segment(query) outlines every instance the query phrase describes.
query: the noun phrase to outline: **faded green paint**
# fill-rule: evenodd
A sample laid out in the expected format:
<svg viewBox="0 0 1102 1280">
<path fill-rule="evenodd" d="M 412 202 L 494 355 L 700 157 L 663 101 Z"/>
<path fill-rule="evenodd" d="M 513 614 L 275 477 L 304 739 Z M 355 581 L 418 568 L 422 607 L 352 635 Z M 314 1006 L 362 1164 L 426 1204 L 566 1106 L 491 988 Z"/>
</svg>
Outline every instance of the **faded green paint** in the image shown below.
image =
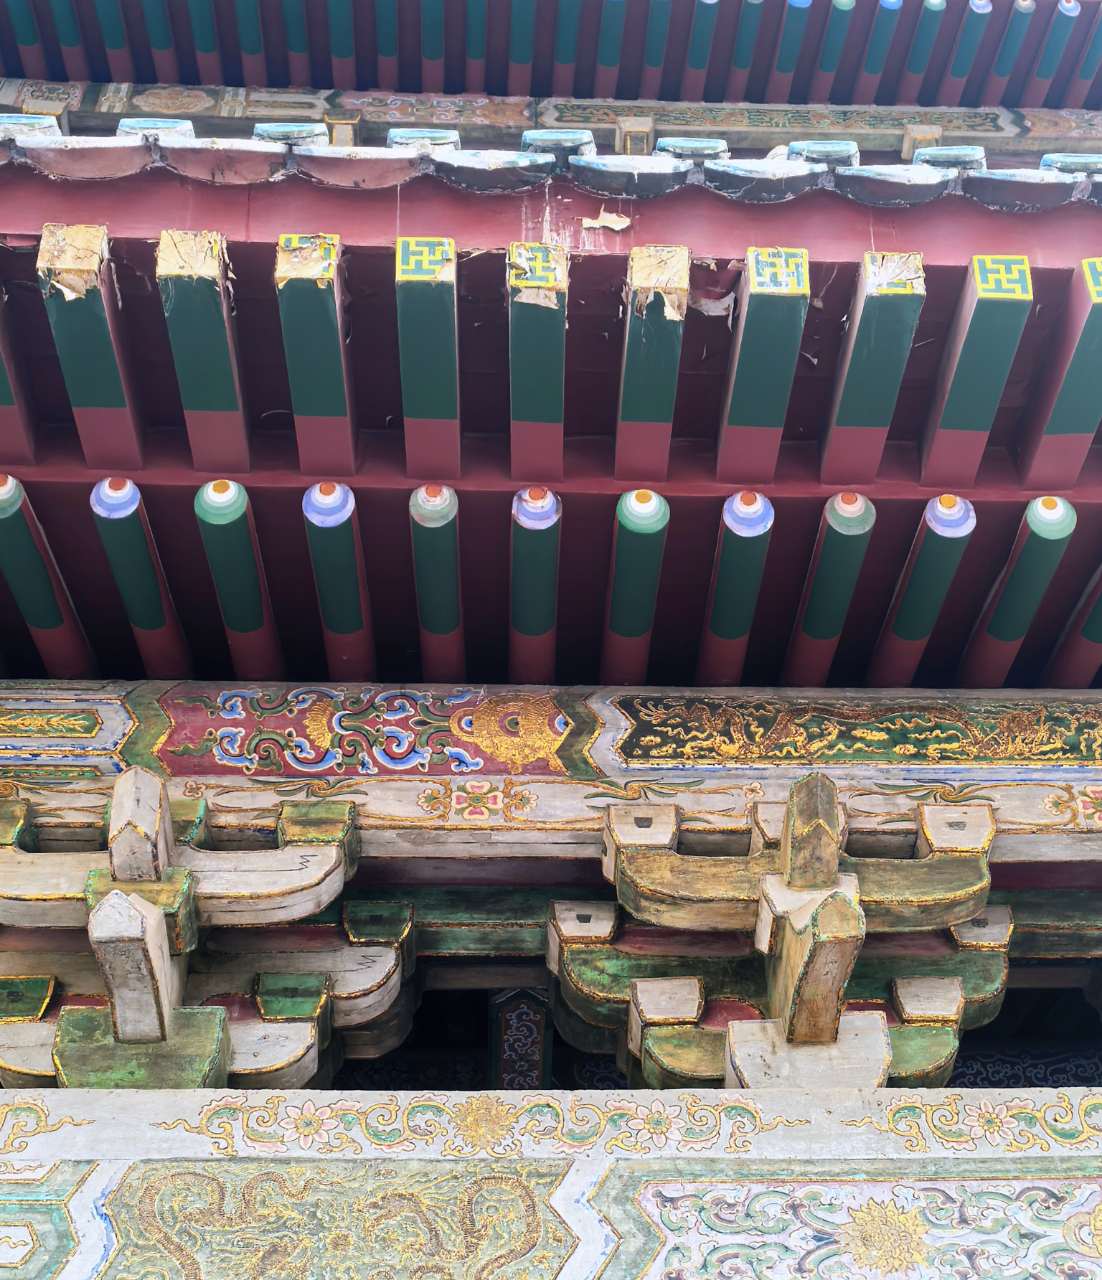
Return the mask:
<svg viewBox="0 0 1102 1280">
<path fill-rule="evenodd" d="M 465 15 L 466 58 L 476 61 L 484 60 L 486 55 L 487 9 L 488 0 L 467 0 Z"/>
<path fill-rule="evenodd" d="M 987 25 L 992 9 L 975 10 L 969 4 L 966 8 L 950 70 L 950 75 L 955 78 L 963 78 L 970 73 Z"/>
<path fill-rule="evenodd" d="M 917 24 L 908 49 L 906 68 L 907 74 L 920 75 L 925 73 L 940 29 L 940 25 L 946 8 L 946 0 L 924 0 Z"/>
<path fill-rule="evenodd" d="M 1009 953 L 1015 958 L 1042 959 L 1102 959 L 1102 892 L 1078 890 L 1064 893 L 1041 890 L 991 891 L 989 903 L 1010 906 L 1014 923 Z"/>
<path fill-rule="evenodd" d="M 939 429 L 987 432 L 991 429 L 1032 303 L 1026 300 L 982 299 L 977 301 L 974 313 L 961 349 L 939 425 Z"/>
<path fill-rule="evenodd" d="M 282 7 L 284 26 L 288 50 L 295 53 L 306 53 L 308 49 L 308 37 L 306 15 L 306 0 L 282 0 Z"/>
<path fill-rule="evenodd" d="M 855 0 L 833 0 L 820 46 L 818 69 L 825 73 L 832 74 L 837 70 L 845 43 L 850 21 L 855 5 Z"/>
<path fill-rule="evenodd" d="M 206 53 L 216 53 L 218 48 L 217 31 L 214 9 L 214 0 L 187 0 L 187 5 L 194 44 L 197 52 Z"/>
<path fill-rule="evenodd" d="M 795 71 L 808 21 L 810 6 L 806 4 L 798 5 L 786 3 L 784 10 L 783 24 L 776 57 L 776 70 L 786 75 Z"/>
<path fill-rule="evenodd" d="M 52 980 L 50 976 L 0 976 L 0 1023 L 17 1019 L 36 1019 L 44 1007 L 51 990 Z"/>
<path fill-rule="evenodd" d="M 564 393 L 566 294 L 557 293 L 555 308 L 521 301 L 524 290 L 514 290 L 509 309 L 509 342 L 510 410 L 513 421 L 562 423 L 564 415 Z"/>
<path fill-rule="evenodd" d="M 871 75 L 880 75 L 883 71 L 901 11 L 898 7 L 889 8 L 879 3 L 865 52 L 864 71 Z"/>
<path fill-rule="evenodd" d="M 15 399 L 12 381 L 2 352 L 0 352 L 0 406 L 10 407 L 15 405 Z"/>
<path fill-rule="evenodd" d="M 173 33 L 168 8 L 168 0 L 142 0 L 143 17 L 151 48 L 157 51 L 172 49 L 174 43 Z"/>
<path fill-rule="evenodd" d="M 757 604 L 765 561 L 771 536 L 771 530 L 755 537 L 746 537 L 735 534 L 724 524 L 714 593 L 708 625 L 711 632 L 723 639 L 732 640 L 746 635 L 750 630 Z"/>
<path fill-rule="evenodd" d="M 921 294 L 889 294 L 868 294 L 864 301 L 836 417 L 837 426 L 889 427 L 893 416 L 924 298 Z"/>
<path fill-rule="evenodd" d="M 441 526 L 429 527 L 411 519 L 411 528 L 418 613 L 421 627 L 432 634 L 445 635 L 453 633 L 460 625 L 461 613 L 458 550 L 458 521 L 456 517 Z"/>
<path fill-rule="evenodd" d="M 316 281 L 308 279 L 290 279 L 280 285 L 277 293 L 284 348 L 293 408 L 295 416 L 346 417 L 348 410 L 342 359 L 342 335 L 334 284 L 327 281 L 321 288 Z"/>
<path fill-rule="evenodd" d="M 732 58 L 733 67 L 742 70 L 747 70 L 752 66 L 764 5 L 763 0 L 745 0 L 740 9 Z"/>
<path fill-rule="evenodd" d="M 120 3 L 120 0 L 95 0 L 95 9 L 105 48 L 112 51 L 124 48 L 127 42 L 126 30 Z"/>
<path fill-rule="evenodd" d="M 140 629 L 155 630 L 164 626 L 166 620 L 159 576 L 150 549 L 146 531 L 139 513 L 135 512 L 123 518 L 106 518 L 94 513 L 93 518 L 109 562 L 113 578 L 122 597 L 128 620 L 131 625 Z"/>
<path fill-rule="evenodd" d="M 1031 532 L 1025 541 L 1005 580 L 997 603 L 986 628 L 988 634 L 1001 641 L 1015 641 L 1021 639 L 1027 632 L 1065 552 L 1070 536 L 1059 538 L 1046 538 Z"/>
<path fill-rule="evenodd" d="M 421 56 L 428 60 L 443 60 L 445 49 L 444 0 L 421 0 Z"/>
<path fill-rule="evenodd" d="M 195 949 L 198 943 L 198 920 L 194 878 L 191 871 L 178 867 L 168 867 L 159 881 L 121 881 L 113 879 L 110 868 L 105 867 L 91 870 L 86 877 L 84 892 L 86 906 L 89 913 L 111 892 L 119 890 L 129 895 L 136 895 L 160 910 L 165 919 L 170 950 L 175 955 L 182 955 Z"/>
<path fill-rule="evenodd" d="M 255 997 L 259 1013 L 263 1019 L 272 1021 L 311 1020 L 318 1016 L 328 993 L 329 976 L 327 972 L 307 973 L 264 973 L 257 974 L 255 986 Z"/>
<path fill-rule="evenodd" d="M 536 0 L 511 0 L 509 31 L 509 61 L 514 64 L 525 65 L 531 64 L 534 54 L 535 38 Z"/>
<path fill-rule="evenodd" d="M 337 634 L 350 634 L 363 630 L 364 622 L 359 588 L 359 564 L 356 551 L 356 512 L 349 519 L 336 526 L 321 527 L 308 520 L 304 522 L 323 624 L 328 631 Z"/>
<path fill-rule="evenodd" d="M 234 0 L 234 7 L 239 46 L 242 53 L 256 55 L 263 53 L 263 32 L 260 11 L 260 0 Z"/>
<path fill-rule="evenodd" d="M 350 942 L 355 945 L 397 945 L 403 941 L 413 926 L 416 916 L 412 895 L 423 891 L 417 888 L 395 900 L 383 900 L 377 893 L 368 901 L 344 896 L 340 905 L 339 919 Z"/>
<path fill-rule="evenodd" d="M 377 52 L 380 57 L 393 58 L 397 56 L 398 48 L 397 0 L 375 0 L 375 23 Z"/>
<path fill-rule="evenodd" d="M 158 284 L 183 406 L 186 411 L 234 411 L 240 408 L 220 283 L 214 279 L 199 277 L 166 276 L 159 279 Z"/>
<path fill-rule="evenodd" d="M 971 536 L 943 537 L 931 531 L 924 523 L 921 544 L 891 626 L 891 632 L 903 640 L 912 641 L 926 638 L 932 632 Z"/>
<path fill-rule="evenodd" d="M 994 68 L 995 74 L 1000 77 L 1009 77 L 1024 45 L 1028 31 L 1037 9 L 1033 6 L 1026 10 L 1020 9 L 1016 4 L 1011 6 L 1011 13 L 997 55 Z"/>
<path fill-rule="evenodd" d="M 114 1039 L 111 1008 L 89 1007 L 63 1007 L 59 1015 L 53 1055 L 60 1085 L 67 1088 L 140 1089 L 177 1089 L 226 1087 L 229 1051 L 226 1011 L 221 1007 L 178 1008 L 173 1015 L 172 1034 L 168 1042 L 120 1043 Z"/>
<path fill-rule="evenodd" d="M 747 294 L 742 336 L 734 371 L 733 386 L 727 420 L 728 425 L 780 429 L 784 426 L 809 299 L 806 295 L 783 296 L 760 294 Z"/>
<path fill-rule="evenodd" d="M 675 403 L 684 324 L 682 320 L 666 318 L 664 298 L 656 290 L 640 316 L 636 303 L 637 295 L 634 290 L 629 307 L 619 418 L 626 422 L 671 422 Z"/>
<path fill-rule="evenodd" d="M 889 1037 L 892 1054 L 886 1086 L 895 1088 L 918 1087 L 940 1087 L 947 1082 L 952 1070 L 959 1047 L 959 1037 L 952 1027 L 920 1024 L 889 1027 Z"/>
<path fill-rule="evenodd" d="M 624 0 L 603 0 L 597 42 L 597 63 L 604 67 L 614 67 L 619 66 L 624 28 L 626 4 Z"/>
<path fill-rule="evenodd" d="M 0 518 L 0 569 L 24 620 L 31 627 L 45 629 L 60 628 L 64 620 L 48 565 L 30 525 L 30 519 L 24 502 L 11 513 Z"/>
<path fill-rule="evenodd" d="M 13 34 L 17 44 L 24 47 L 37 45 L 39 41 L 39 32 L 36 16 L 30 0 L 7 0 L 6 7 Z"/>
<path fill-rule="evenodd" d="M 327 0 L 330 50 L 331 57 L 352 59 L 355 55 L 355 26 L 353 6 L 353 0 Z"/>
<path fill-rule="evenodd" d="M 824 530 L 818 557 L 813 569 L 813 579 L 802 621 L 802 632 L 815 639 L 832 639 L 840 634 L 846 618 L 860 571 L 871 539 L 871 529 L 857 533 L 843 533 L 828 524 Z"/>
<path fill-rule="evenodd" d="M 1044 435 L 1093 435 L 1098 427 L 1102 412 L 1097 393 L 1099 372 L 1102 367 L 1102 303 L 1095 303 L 1090 309 L 1051 412 L 1044 428 Z"/>
<path fill-rule="evenodd" d="M 264 625 L 264 608 L 260 574 L 247 509 L 230 522 L 216 523 L 196 511 L 199 528 L 224 622 L 231 631 L 244 632 L 259 630 Z"/>
<path fill-rule="evenodd" d="M 61 47 L 75 47 L 81 44 L 81 32 L 73 0 L 49 0 L 49 6 L 55 32 Z"/>
<path fill-rule="evenodd" d="M 451 420 L 458 418 L 458 390 L 456 328 L 456 298 L 454 282 L 399 281 L 396 288 L 403 411 L 405 418 Z"/>
<path fill-rule="evenodd" d="M 573 65 L 576 60 L 578 36 L 583 4 L 583 0 L 560 0 L 557 6 L 554 47 L 554 62 L 563 65 Z"/>
<path fill-rule="evenodd" d="M 286 801 L 281 804 L 277 827 L 277 839 L 280 846 L 303 844 L 339 844 L 344 846 L 347 853 L 354 826 L 355 804 L 347 799 Z"/>
<path fill-rule="evenodd" d="M 852 1001 L 891 1001 L 891 986 L 893 978 L 960 977 L 964 999 L 961 1029 L 968 1030 L 984 1025 L 997 1015 L 1002 1003 L 1007 973 L 1007 956 L 1003 951 L 949 949 L 935 954 L 921 954 L 902 939 L 896 952 L 880 941 L 874 949 L 865 949 L 858 958 L 846 990 L 846 999 Z"/>
<path fill-rule="evenodd" d="M 610 597 L 608 623 L 610 630 L 619 636 L 632 637 L 641 636 L 650 631 L 653 623 L 667 531 L 667 524 L 657 532 L 643 533 L 628 528 L 618 519 L 615 534 L 612 587 Z"/>
<path fill-rule="evenodd" d="M 1079 14 L 1064 14 L 1058 7 L 1054 10 L 1046 41 L 1033 74 L 1040 80 L 1048 80 L 1053 78 L 1061 62 L 1073 30 L 1077 24 Z"/>
<path fill-rule="evenodd" d="M 716 3 L 705 3 L 700 0 L 696 0 L 693 15 L 686 57 L 688 67 L 697 70 L 706 69 L 711 55 L 713 38 L 720 6 Z"/>
<path fill-rule="evenodd" d="M 529 636 L 545 635 L 554 628 L 557 614 L 557 593 L 561 521 L 548 529 L 529 529 L 513 521 L 511 531 L 510 622 L 516 631 Z"/>
<path fill-rule="evenodd" d="M 644 62 L 646 66 L 654 68 L 662 66 L 666 56 L 668 33 L 673 0 L 651 0 L 648 10 L 644 44 Z"/>
<path fill-rule="evenodd" d="M 75 408 L 126 408 L 126 398 L 111 339 L 101 290 L 97 287 L 90 288 L 83 296 L 67 300 L 61 291 L 42 279 L 46 308 L 70 401 Z"/>
</svg>

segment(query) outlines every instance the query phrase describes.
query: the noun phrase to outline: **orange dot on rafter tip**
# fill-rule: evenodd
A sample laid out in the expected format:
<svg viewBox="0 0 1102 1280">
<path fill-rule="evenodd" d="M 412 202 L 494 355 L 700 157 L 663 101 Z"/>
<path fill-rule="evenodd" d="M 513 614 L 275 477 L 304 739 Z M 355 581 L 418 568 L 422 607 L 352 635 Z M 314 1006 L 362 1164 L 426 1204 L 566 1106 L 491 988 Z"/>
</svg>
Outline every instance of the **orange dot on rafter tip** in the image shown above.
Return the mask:
<svg viewBox="0 0 1102 1280">
<path fill-rule="evenodd" d="M 528 499 L 534 503 L 541 503 L 547 498 L 548 492 L 546 488 L 541 486 L 531 486 L 528 490 Z"/>
<path fill-rule="evenodd" d="M 860 495 L 851 491 L 844 491 L 839 496 L 839 501 L 842 506 L 854 506 L 859 504 L 860 500 Z"/>
<path fill-rule="evenodd" d="M 120 477 L 110 477 L 107 482 L 107 486 L 110 491 L 118 493 L 126 489 L 129 482 L 126 478 Z"/>
<path fill-rule="evenodd" d="M 1047 511 L 1053 511 L 1059 508 L 1059 501 L 1056 497 L 1050 496 L 1045 496 L 1040 499 L 1040 506 Z"/>
<path fill-rule="evenodd" d="M 646 489 L 636 490 L 635 499 L 639 504 L 647 504 L 651 502 L 654 496 L 652 492 Z"/>
<path fill-rule="evenodd" d="M 739 503 L 743 506 L 750 507 L 757 505 L 758 499 L 758 494 L 754 491 L 740 491 L 738 498 Z"/>
<path fill-rule="evenodd" d="M 319 495 L 323 497 L 332 497 L 337 491 L 337 485 L 333 482 L 321 482 L 318 486 Z"/>
<path fill-rule="evenodd" d="M 959 503 L 959 498 L 953 494 L 941 494 L 938 499 L 938 503 L 940 507 L 948 511 L 954 510 Z"/>
<path fill-rule="evenodd" d="M 424 485 L 424 493 L 427 499 L 437 499 L 442 495 L 443 489 L 442 485 L 434 483 Z"/>
<path fill-rule="evenodd" d="M 211 487 L 212 492 L 221 495 L 228 493 L 231 487 L 231 482 L 225 479 L 219 479 L 212 482 Z"/>
</svg>

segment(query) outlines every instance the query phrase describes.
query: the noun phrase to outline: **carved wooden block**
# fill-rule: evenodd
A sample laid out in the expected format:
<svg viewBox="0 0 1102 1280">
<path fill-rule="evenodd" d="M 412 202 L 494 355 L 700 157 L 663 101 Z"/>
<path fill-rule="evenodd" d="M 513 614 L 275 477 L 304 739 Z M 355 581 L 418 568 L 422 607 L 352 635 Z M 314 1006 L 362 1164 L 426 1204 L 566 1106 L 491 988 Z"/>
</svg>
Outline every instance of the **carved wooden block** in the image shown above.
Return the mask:
<svg viewBox="0 0 1102 1280">
<path fill-rule="evenodd" d="M 127 895 L 117 890 L 108 894 L 91 912 L 88 923 L 89 939 L 105 977 L 111 1001 L 115 1038 L 122 1043 L 144 1043 L 167 1040 L 171 1032 L 174 1008 L 180 1003 L 182 969 L 171 955 L 165 918 L 160 909 L 135 894 Z"/>
<path fill-rule="evenodd" d="M 159 880 L 170 864 L 174 840 L 168 795 L 164 780 L 146 769 L 135 766 L 125 770 L 115 782 L 112 794 L 108 843 L 112 876 L 120 881 Z"/>
<path fill-rule="evenodd" d="M 786 808 L 781 841 L 781 871 L 789 885 L 802 888 L 827 888 L 837 879 L 839 855 L 841 851 L 841 832 L 838 816 L 838 799 L 836 786 L 824 773 L 812 773 L 793 785 Z"/>
<path fill-rule="evenodd" d="M 549 970 L 558 977 L 562 947 L 571 944 L 610 942 L 615 934 L 617 923 L 617 908 L 615 903 L 602 902 L 556 901 L 551 904 L 548 923 L 546 961 Z"/>
<path fill-rule="evenodd" d="M 782 1025 L 775 1020 L 733 1022 L 728 1025 L 725 1084 L 727 1088 L 764 1088 L 773 1087 L 822 1089 L 824 1081 L 845 1081 L 848 1087 L 866 1088 L 882 1086 L 886 1082 L 891 1061 L 891 1047 L 885 1015 L 877 1011 L 857 1011 L 844 1014 L 840 1020 L 837 1040 L 827 1044 L 791 1044 L 787 1042 Z"/>
<path fill-rule="evenodd" d="M 958 977 L 925 977 L 895 977 L 892 982 L 892 1001 L 903 1023 L 941 1024 L 958 1027 L 964 1007 L 962 979 Z"/>
<path fill-rule="evenodd" d="M 703 1012 L 704 1000 L 703 984 L 699 978 L 659 978 L 639 979 L 631 982 L 627 1032 L 627 1045 L 630 1053 L 638 1058 L 641 1054 L 644 1029 L 650 1025 L 669 1025 L 697 1022 Z"/>
<path fill-rule="evenodd" d="M 602 868 L 606 880 L 615 881 L 616 849 L 637 849 L 674 851 L 677 847 L 679 831 L 679 818 L 677 805 L 641 804 L 610 804 L 605 810 Z"/>
<path fill-rule="evenodd" d="M 935 855 L 972 854 L 988 854 L 997 828 L 991 804 L 961 805 L 931 804 L 919 803 L 918 808 L 919 827 L 914 856 L 922 858 Z"/>
<path fill-rule="evenodd" d="M 958 947 L 964 950 L 1007 950 L 1013 933 L 1014 925 L 1011 910 L 1005 906 L 987 905 L 981 913 L 966 921 L 950 926 L 950 932 Z"/>
</svg>

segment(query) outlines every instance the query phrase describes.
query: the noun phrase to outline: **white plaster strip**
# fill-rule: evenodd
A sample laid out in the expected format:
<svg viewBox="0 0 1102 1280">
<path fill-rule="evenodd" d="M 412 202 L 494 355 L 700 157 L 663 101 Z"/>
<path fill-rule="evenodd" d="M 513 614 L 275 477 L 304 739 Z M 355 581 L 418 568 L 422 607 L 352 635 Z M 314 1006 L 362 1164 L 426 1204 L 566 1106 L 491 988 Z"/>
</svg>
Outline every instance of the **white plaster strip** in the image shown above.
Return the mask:
<svg viewBox="0 0 1102 1280">
<path fill-rule="evenodd" d="M 129 1164 L 124 1161 L 105 1161 L 96 1165 L 68 1202 L 67 1208 L 77 1244 L 76 1250 L 53 1280 L 87 1280 L 98 1275 L 106 1262 L 115 1244 L 115 1236 L 104 1208 L 105 1198 L 118 1184 Z"/>
</svg>

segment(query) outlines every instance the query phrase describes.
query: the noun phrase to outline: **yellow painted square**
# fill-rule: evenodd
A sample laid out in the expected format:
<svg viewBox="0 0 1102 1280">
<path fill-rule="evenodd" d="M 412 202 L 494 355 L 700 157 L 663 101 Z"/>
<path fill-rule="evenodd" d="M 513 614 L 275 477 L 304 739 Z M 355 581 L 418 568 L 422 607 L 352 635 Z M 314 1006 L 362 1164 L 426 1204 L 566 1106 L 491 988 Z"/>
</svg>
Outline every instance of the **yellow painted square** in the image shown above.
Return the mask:
<svg viewBox="0 0 1102 1280">
<path fill-rule="evenodd" d="M 536 289 L 558 291 L 566 291 L 568 278 L 567 257 L 566 251 L 562 246 L 537 242 L 512 242 L 509 251 L 509 287 L 519 289 Z"/>
<path fill-rule="evenodd" d="M 1032 284 L 1028 259 L 1021 255 L 975 255 L 973 259 L 973 273 L 978 297 L 985 299 L 1000 299 L 1024 301 L 1031 301 L 1033 297 Z"/>
<path fill-rule="evenodd" d="M 436 282 L 453 278 L 456 253 L 454 241 L 450 238 L 424 237 L 399 237 L 396 242 L 396 282 Z"/>
<path fill-rule="evenodd" d="M 807 249 L 798 248 L 774 247 L 765 248 L 750 246 L 747 251 L 747 265 L 750 292 L 779 295 L 809 296 L 809 261 Z"/>
</svg>

